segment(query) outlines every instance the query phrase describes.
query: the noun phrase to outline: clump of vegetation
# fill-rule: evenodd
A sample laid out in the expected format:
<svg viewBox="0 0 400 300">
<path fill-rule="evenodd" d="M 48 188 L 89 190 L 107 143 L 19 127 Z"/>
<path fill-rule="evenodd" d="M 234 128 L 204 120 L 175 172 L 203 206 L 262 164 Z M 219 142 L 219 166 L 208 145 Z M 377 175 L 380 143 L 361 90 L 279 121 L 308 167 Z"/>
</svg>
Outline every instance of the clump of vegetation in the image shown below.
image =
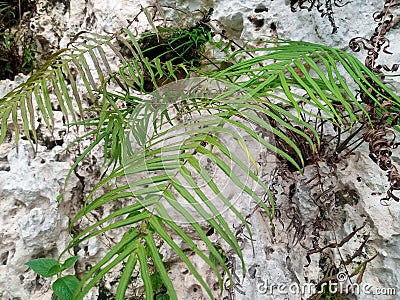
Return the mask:
<svg viewBox="0 0 400 300">
<path fill-rule="evenodd" d="M 204 54 L 206 45 L 212 41 L 213 34 L 207 23 L 212 12 L 210 9 L 210 12 L 194 25 L 187 28 L 180 28 L 153 26 L 155 30 L 143 32 L 138 40 L 138 44 L 144 57 L 150 61 L 154 62 L 155 66 L 152 71 L 157 77 L 157 84 L 154 84 L 151 79 L 152 75 L 150 70 L 145 70 L 144 78 L 145 82 L 144 87 L 144 92 L 151 92 L 155 90 L 157 86 L 161 86 L 171 82 L 177 79 L 182 79 L 186 77 L 189 70 L 199 67 L 207 56 Z M 129 52 L 126 41 L 120 41 L 120 46 L 126 51 L 127 57 L 134 57 Z"/>
<path fill-rule="evenodd" d="M 26 28 L 21 20 L 23 14 L 34 7 L 31 1 L 11 1 L 0 2 L 0 79 L 13 79 L 16 74 L 21 73 L 27 74 L 34 70 L 38 65 L 38 61 L 36 58 L 36 48 L 33 37 L 28 28 Z"/>
<path fill-rule="evenodd" d="M 206 43 L 211 41 L 211 32 L 210 28 L 202 24 L 197 25 L 186 29 L 175 29 L 159 27 L 157 29 L 157 33 L 147 31 L 142 34 L 138 41 L 145 57 L 146 57 L 150 60 L 158 59 L 162 62 L 170 61 L 175 65 L 183 63 L 189 63 L 193 66 L 199 66 L 204 57 L 202 55 Z"/>
</svg>

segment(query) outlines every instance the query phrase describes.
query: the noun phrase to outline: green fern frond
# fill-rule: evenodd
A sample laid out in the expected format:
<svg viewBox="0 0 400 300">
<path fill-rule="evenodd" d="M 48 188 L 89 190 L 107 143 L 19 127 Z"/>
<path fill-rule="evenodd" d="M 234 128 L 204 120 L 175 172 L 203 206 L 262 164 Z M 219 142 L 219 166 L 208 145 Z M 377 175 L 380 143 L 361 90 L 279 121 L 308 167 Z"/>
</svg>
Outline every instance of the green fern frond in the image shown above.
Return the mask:
<svg viewBox="0 0 400 300">
<path fill-rule="evenodd" d="M 197 214 L 211 226 L 236 253 L 243 260 L 241 251 L 234 234 L 219 213 L 219 209 L 211 202 L 197 182 L 199 174 L 213 196 L 219 198 L 243 224 L 247 224 L 244 218 L 234 205 L 230 204 L 224 193 L 209 173 L 201 164 L 197 156 L 201 155 L 209 159 L 228 177 L 231 182 L 256 201 L 272 219 L 274 207 L 267 206 L 264 202 L 254 191 L 254 186 L 249 186 L 236 176 L 236 171 L 226 163 L 227 159 L 244 172 L 260 187 L 265 194 L 269 194 L 268 188 L 259 178 L 250 158 L 248 165 L 244 164 L 236 152 L 230 151 L 219 138 L 230 136 L 248 157 L 247 146 L 235 130 L 246 134 L 265 148 L 269 149 L 285 158 L 299 169 L 301 168 L 292 157 L 260 136 L 252 125 L 269 131 L 272 135 L 285 140 L 294 150 L 302 162 L 302 154 L 295 143 L 280 130 L 271 126 L 263 116 L 269 116 L 284 128 L 300 134 L 313 148 L 313 140 L 310 136 L 282 118 L 284 116 L 308 129 L 318 141 L 318 134 L 312 126 L 270 99 L 283 100 L 282 96 L 274 96 L 274 91 L 280 92 L 287 97 L 285 104 L 291 105 L 296 111 L 307 112 L 296 103 L 304 100 L 311 106 L 320 108 L 326 112 L 326 118 L 339 123 L 344 112 L 337 111 L 331 102 L 338 101 L 348 108 L 352 123 L 359 119 L 351 114 L 354 109 L 351 103 L 360 105 L 351 92 L 345 81 L 341 76 L 335 63 L 329 71 L 308 60 L 309 52 L 314 53 L 313 59 L 320 63 L 322 57 L 331 55 L 319 45 L 284 55 L 291 48 L 282 46 L 276 49 L 276 55 L 258 57 L 218 72 L 210 73 L 215 78 L 231 78 L 236 84 L 226 84 L 229 88 L 218 93 L 198 98 L 189 96 L 182 101 L 180 94 L 176 94 L 176 87 L 169 90 L 167 85 L 151 102 L 138 101 L 125 117 L 129 117 L 120 124 L 131 124 L 130 130 L 134 140 L 117 139 L 124 144 L 136 143 L 139 149 L 134 152 L 131 147 L 121 166 L 116 167 L 109 176 L 99 183 L 88 197 L 85 209 L 78 213 L 72 224 L 99 207 L 120 199 L 134 199 L 144 205 L 128 206 L 97 222 L 77 235 L 71 245 L 76 245 L 86 239 L 123 226 L 132 226 L 140 229 L 158 219 L 157 224 L 153 226 L 154 234 L 166 242 L 167 237 L 163 229 L 172 227 L 179 228 L 171 214 L 181 215 L 197 234 L 197 238 L 205 243 L 229 274 L 222 258 L 204 233 L 200 223 L 192 216 Z M 120 178 L 134 176 L 140 179 L 118 187 L 97 198 L 91 199 L 98 189 Z M 301 72 L 306 72 L 298 63 L 304 55 L 314 71 L 316 78 L 309 75 L 300 76 L 294 69 L 296 65 Z M 260 63 L 267 59 L 279 60 L 285 61 L 271 66 L 259 67 Z M 301 87 L 311 98 L 306 98 L 291 91 Z M 204 116 L 194 123 L 189 121 L 181 122 L 182 117 L 190 119 L 195 115 Z M 167 242 L 176 253 L 183 258 L 173 239 Z M 115 218 L 132 214 L 134 207 L 139 210 L 131 217 L 124 219 L 111 221 Z M 103 125 L 101 132 L 110 134 L 110 140 L 114 132 Z M 174 233 L 181 239 L 186 239 L 183 229 Z M 215 272 L 217 267 L 203 255 L 203 258 Z M 143 280 L 148 294 L 151 289 L 149 280 Z M 246 91 L 246 94 L 238 96 L 238 91 Z M 184 260 L 191 271 L 190 261 Z M 203 284 L 198 274 L 194 273 L 197 279 Z M 160 260 L 157 267 L 163 267 Z M 182 202 L 189 203 L 185 207 Z M 107 222 L 112 224 L 104 227 Z M 182 85 L 188 87 L 191 83 Z M 125 288 L 120 288 L 121 294 Z M 167 98 L 171 101 L 160 100 Z M 172 114 L 171 109 L 177 112 Z M 217 272 L 217 277 L 222 276 Z"/>
<path fill-rule="evenodd" d="M 129 129 L 121 124 L 130 124 L 131 140 L 117 135 L 111 125 L 113 113 L 103 115 L 103 121 L 99 126 L 99 139 L 117 140 L 124 145 L 130 145 L 129 149 L 111 148 L 110 152 L 124 156 L 122 163 L 96 186 L 87 198 L 87 205 L 72 221 L 71 226 L 96 209 L 113 201 L 130 199 L 133 203 L 98 221 L 78 234 L 71 243 L 70 248 L 87 239 L 117 228 L 125 227 L 146 230 L 135 237 L 135 242 L 139 246 L 133 250 L 131 261 L 139 261 L 147 296 L 153 293 L 150 280 L 146 277 L 150 271 L 144 264 L 150 260 L 157 273 L 166 274 L 164 266 L 154 247 L 154 239 L 162 238 L 185 263 L 211 297 L 208 287 L 176 244 L 174 238 L 191 241 L 175 221 L 178 214 L 197 235 L 197 239 L 203 241 L 225 271 L 231 276 L 223 259 L 203 231 L 201 223 L 194 216 L 208 223 L 238 256 L 244 265 L 242 253 L 234 234 L 220 213 L 220 208 L 208 198 L 216 196 L 243 224 L 247 225 L 245 218 L 230 201 L 205 167 L 201 165 L 199 157 L 208 158 L 227 177 L 232 185 L 239 188 L 265 210 L 271 221 L 274 214 L 274 204 L 268 188 L 259 178 L 254 160 L 248 150 L 248 145 L 237 132 L 244 134 L 266 148 L 280 155 L 299 169 L 303 166 L 296 163 L 296 159 L 263 138 L 254 128 L 262 128 L 283 140 L 294 150 L 300 162 L 303 162 L 302 153 L 295 143 L 282 130 L 270 125 L 267 119 L 272 119 L 284 129 L 298 133 L 312 148 L 319 137 L 315 129 L 300 117 L 303 113 L 319 118 L 323 118 L 339 125 L 356 123 L 361 116 L 353 113 L 357 107 L 367 117 L 367 112 L 355 96 L 340 70 L 345 70 L 359 87 L 371 96 L 378 95 L 398 106 L 399 98 L 384 85 L 379 83 L 382 89 L 377 91 L 365 78 L 366 74 L 375 81 L 380 81 L 351 55 L 323 46 L 298 42 L 285 42 L 276 47 L 248 51 L 261 51 L 270 53 L 243 60 L 223 70 L 205 73 L 218 84 L 221 79 L 230 79 L 229 89 L 221 89 L 219 93 L 178 100 L 182 96 L 163 88 L 152 102 L 137 101 L 129 111 L 118 112 L 120 128 Z M 91 198 L 100 188 L 126 176 L 128 182 L 96 198 Z M 222 275 L 214 263 L 191 242 L 191 249 L 205 261 L 216 274 L 222 289 Z M 249 185 L 237 176 L 238 170 L 247 174 L 249 179 L 265 194 L 270 195 L 270 205 L 266 205 L 255 189 L 254 185 Z M 220 138 L 230 136 L 240 151 L 249 159 L 247 166 L 237 151 L 230 151 Z M 82 282 L 81 296 L 101 278 L 91 273 Z M 162 276 L 163 281 L 171 298 L 175 298 L 169 278 Z M 322 116 L 314 113 L 298 104 L 303 102 L 324 112 Z M 126 279 L 118 289 L 119 295 L 124 295 L 126 288 Z M 239 51 L 232 54 L 231 60 L 235 61 L 239 55 L 247 51 Z M 125 260 L 127 256 L 121 256 L 112 267 Z M 308 133 L 291 124 L 297 124 L 307 129 Z M 345 112 L 337 109 L 336 102 L 344 108 Z M 173 237 L 166 232 L 166 228 L 174 232 Z M 195 122 L 191 122 L 194 115 L 200 118 Z M 207 184 L 200 187 L 199 178 Z M 237 91 L 246 91 L 240 97 Z M 143 251 L 149 247 L 151 253 Z M 234 166 L 227 164 L 228 159 Z M 166 98 L 173 101 L 161 101 Z M 96 270 L 101 270 L 101 263 Z M 250 236 L 252 231 L 247 227 Z M 132 266 L 126 272 L 131 272 Z"/>
<path fill-rule="evenodd" d="M 252 147 L 252 142 L 279 152 L 270 142 L 255 132 L 255 125 L 276 132 L 264 119 L 257 117 L 256 112 L 266 110 L 262 102 L 258 103 L 242 93 L 238 94 L 233 86 L 233 93 L 224 92 L 224 97 L 220 97 L 220 93 L 212 92 L 208 88 L 218 86 L 204 78 L 194 79 L 181 83 L 181 87 L 189 87 L 197 92 L 187 95 L 179 93 L 176 84 L 171 87 L 166 86 L 147 102 L 138 103 L 125 122 L 130 124 L 133 135 L 123 140 L 129 151 L 123 153 L 123 163 L 115 168 L 110 174 L 95 186 L 87 198 L 85 208 L 77 214 L 71 222 L 71 226 L 98 208 L 118 200 L 134 202 L 127 205 L 93 224 L 75 236 L 68 248 L 74 247 L 85 240 L 111 230 L 123 227 L 144 228 L 151 224 L 155 235 L 162 238 L 184 262 L 211 296 L 209 289 L 178 247 L 173 238 L 168 239 L 164 228 L 168 227 L 182 240 L 189 241 L 188 237 L 176 223 L 177 217 L 186 223 L 197 234 L 197 238 L 206 244 L 213 255 L 229 275 L 230 273 L 223 259 L 203 231 L 204 222 L 213 227 L 216 233 L 238 254 L 245 272 L 243 257 L 234 233 L 221 214 L 221 209 L 228 209 L 246 228 L 251 238 L 251 232 L 244 217 L 231 200 L 226 197 L 226 189 L 232 189 L 235 185 L 240 193 L 246 194 L 265 210 L 271 220 L 274 213 L 273 201 L 266 205 L 261 194 L 270 194 L 268 187 L 259 177 L 258 168 Z M 100 188 L 126 176 L 128 183 L 113 189 L 97 198 L 92 198 Z M 212 173 L 199 161 L 203 159 L 208 160 L 226 178 L 225 187 L 215 180 Z M 190 247 L 215 271 L 222 289 L 222 276 L 213 262 L 198 250 L 197 246 L 192 242 Z M 82 296 L 87 290 L 86 286 L 93 287 L 92 280 L 99 278 L 92 274 L 82 280 Z M 161 263 L 156 256 L 151 256 L 158 273 L 163 272 Z M 182 122 L 182 118 L 192 118 L 190 122 Z M 127 257 L 123 256 L 115 262 L 119 263 Z M 136 257 L 140 265 L 144 258 Z M 293 159 L 282 152 L 289 161 Z M 154 238 L 147 235 L 147 241 Z M 143 240 L 138 234 L 137 240 Z M 225 141 L 230 138 L 230 145 Z M 172 109 L 179 107 L 174 113 Z M 130 151 L 136 147 L 136 152 Z"/>
<path fill-rule="evenodd" d="M 248 88 L 251 95 L 267 96 L 273 101 L 282 102 L 296 110 L 299 120 L 302 113 L 314 117 L 322 117 L 314 114 L 308 109 L 302 108 L 298 103 L 305 103 L 311 107 L 318 108 L 324 113 L 323 117 L 339 125 L 347 123 L 343 118 L 344 114 L 349 117 L 350 125 L 358 121 L 361 117 L 354 114 L 355 109 L 361 110 L 364 116 L 369 118 L 368 114 L 363 105 L 355 95 L 354 85 L 369 96 L 378 105 L 382 104 L 378 98 L 391 102 L 396 107 L 400 107 L 400 98 L 383 83 L 378 76 L 374 74 L 357 59 L 346 52 L 321 45 L 306 42 L 288 41 L 273 42 L 271 47 L 241 50 L 232 53 L 230 58 L 231 66 L 218 72 L 214 71 L 208 74 L 214 78 L 230 78 L 234 83 L 239 83 L 242 88 Z M 243 60 L 242 56 L 248 53 L 253 53 L 253 57 Z M 344 109 L 346 113 L 340 112 L 335 104 L 340 104 Z M 348 80 L 353 81 L 353 88 L 350 88 Z M 286 99 L 280 95 L 285 94 Z"/>
<path fill-rule="evenodd" d="M 85 116 L 81 95 L 88 95 L 92 102 L 97 102 L 102 105 L 107 94 L 106 87 L 113 83 L 124 91 L 132 87 L 140 91 L 144 91 L 144 73 L 148 72 L 151 76 L 153 84 L 158 86 L 153 72 L 155 68 L 142 53 L 136 37 L 130 30 L 126 29 L 112 36 L 103 36 L 95 34 L 81 33 L 70 43 L 69 48 L 62 49 L 53 54 L 42 67 L 38 70 L 24 83 L 0 99 L 0 114 L 2 122 L 2 128 L 0 138 L 0 144 L 5 140 L 9 120 L 14 124 L 16 142 L 20 139 L 19 127 L 23 127 L 24 134 L 28 140 L 37 141 L 35 120 L 41 118 L 50 130 L 54 127 L 54 112 L 58 105 L 66 120 L 67 124 L 76 123 Z M 126 45 L 135 60 L 129 60 L 121 53 L 121 49 L 114 44 L 118 41 Z M 120 68 L 111 69 L 109 61 L 111 56 L 118 57 Z"/>
</svg>

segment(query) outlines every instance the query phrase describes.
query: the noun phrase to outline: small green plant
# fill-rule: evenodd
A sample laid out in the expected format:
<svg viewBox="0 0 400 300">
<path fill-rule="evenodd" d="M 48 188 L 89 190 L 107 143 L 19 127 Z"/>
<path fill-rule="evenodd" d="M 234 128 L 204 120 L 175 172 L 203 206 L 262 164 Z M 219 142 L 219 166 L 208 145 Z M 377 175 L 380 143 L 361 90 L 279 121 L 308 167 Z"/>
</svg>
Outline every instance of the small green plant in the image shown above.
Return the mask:
<svg viewBox="0 0 400 300">
<path fill-rule="evenodd" d="M 16 13 L 16 7 L 8 2 L 4 2 L 0 1 L 0 31 L 4 31 L 7 28 L 14 26 L 18 23 L 18 17 Z"/>
<path fill-rule="evenodd" d="M 37 52 L 36 47 L 31 38 L 27 37 L 27 35 L 9 30 L 0 33 L 0 78 L 8 78 L 12 79 L 16 74 L 21 73 L 28 74 L 38 67 L 38 61 L 36 57 Z"/>
<path fill-rule="evenodd" d="M 72 256 L 66 260 L 61 264 L 58 260 L 47 258 L 41 258 L 32 260 L 26 263 L 32 270 L 41 276 L 45 278 L 54 277 L 52 276 L 58 275 L 58 277 L 52 285 L 52 288 L 56 296 L 61 300 L 71 300 L 74 293 L 79 284 L 79 280 L 75 277 L 77 276 L 69 275 L 59 276 L 62 272 L 70 268 L 77 262 L 78 258 L 77 256 Z"/>
<path fill-rule="evenodd" d="M 154 292 L 154 299 L 159 300 L 170 300 L 170 298 L 167 292 L 167 290 L 162 279 L 162 278 L 158 272 L 157 273 L 153 273 L 150 277 L 151 282 Z"/>
<path fill-rule="evenodd" d="M 11 4 L 8 2 L 0 2 L 0 79 L 13 79 L 16 74 L 21 73 L 28 74 L 38 67 L 39 63 L 36 57 L 37 52 L 35 44 L 32 37 L 27 29 L 22 27 L 20 23 L 20 8 L 18 4 Z"/>
</svg>

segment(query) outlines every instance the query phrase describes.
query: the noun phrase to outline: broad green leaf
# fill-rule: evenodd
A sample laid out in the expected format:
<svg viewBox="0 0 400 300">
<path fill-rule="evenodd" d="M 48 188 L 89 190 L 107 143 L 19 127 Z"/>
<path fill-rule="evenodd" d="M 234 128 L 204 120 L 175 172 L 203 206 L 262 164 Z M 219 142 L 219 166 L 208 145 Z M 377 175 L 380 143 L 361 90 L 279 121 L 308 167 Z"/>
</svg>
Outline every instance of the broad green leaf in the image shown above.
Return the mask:
<svg viewBox="0 0 400 300">
<path fill-rule="evenodd" d="M 74 300 L 73 296 L 74 292 L 78 286 L 79 285 L 79 281 L 75 276 L 71 275 L 67 275 L 59 278 L 52 284 L 52 288 L 56 296 L 61 300 Z"/>
<path fill-rule="evenodd" d="M 35 259 L 30 261 L 26 263 L 32 270 L 38 274 L 43 277 L 50 277 L 55 275 L 61 271 L 61 266 L 57 260 L 49 258 L 38 258 L 40 259 Z"/>
</svg>

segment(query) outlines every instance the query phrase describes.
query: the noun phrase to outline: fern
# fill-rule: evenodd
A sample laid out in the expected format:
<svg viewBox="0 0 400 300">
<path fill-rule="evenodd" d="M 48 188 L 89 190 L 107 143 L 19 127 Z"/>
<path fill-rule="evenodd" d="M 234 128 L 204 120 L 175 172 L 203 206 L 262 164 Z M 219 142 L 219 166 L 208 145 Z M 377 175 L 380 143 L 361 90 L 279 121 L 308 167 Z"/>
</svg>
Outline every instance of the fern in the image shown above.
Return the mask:
<svg viewBox="0 0 400 300">
<path fill-rule="evenodd" d="M 120 265 L 124 265 L 115 299 L 124 299 L 133 271 L 138 268 L 145 287 L 146 298 L 153 298 L 152 274 L 158 274 L 172 300 L 178 298 L 159 250 L 160 241 L 168 245 L 187 266 L 212 299 L 215 295 L 179 245 L 181 240 L 214 271 L 222 293 L 225 272 L 232 281 L 232 275 L 223 256 L 205 232 L 204 228 L 213 228 L 228 248 L 232 249 L 240 259 L 245 274 L 245 264 L 240 246 L 232 229 L 221 214 L 226 210 L 244 225 L 251 239 L 251 231 L 246 219 L 228 196 L 226 189 L 201 162 L 208 160 L 230 189 L 240 191 L 265 211 L 273 229 L 274 201 L 267 185 L 263 181 L 256 161 L 254 145 L 268 149 L 288 161 L 300 171 L 304 165 L 304 158 L 300 147 L 288 133 L 294 133 L 302 138 L 315 152 L 321 138 L 314 125 L 307 123 L 304 115 L 323 120 L 337 126 L 352 126 L 363 118 L 368 118 L 368 113 L 347 82 L 345 75 L 351 78 L 356 86 L 379 104 L 378 96 L 398 107 L 400 103 L 399 98 L 353 56 L 337 49 L 309 43 L 277 40 L 270 48 L 244 49 L 231 53 L 227 59 L 229 68 L 222 68 L 222 62 L 212 61 L 213 70 L 174 55 L 180 38 L 172 33 L 173 42 L 164 42 L 170 49 L 154 57 L 148 55 L 152 48 L 143 49 L 143 40 L 138 39 L 128 28 L 110 36 L 102 36 L 86 33 L 79 34 L 68 48 L 58 51 L 26 82 L 0 100 L 1 135 L 0 142 L 4 142 L 10 122 L 13 126 L 16 140 L 20 140 L 21 128 L 27 138 L 36 143 L 35 120 L 40 117 L 51 131 L 54 125 L 54 104 L 51 98 L 53 94 L 70 126 L 90 126 L 90 130 L 76 141 L 91 136 L 95 137 L 92 143 L 75 162 L 70 172 L 97 146 L 104 144 L 104 176 L 86 197 L 85 206 L 71 221 L 70 229 L 81 220 L 99 208 L 120 201 L 123 206 L 77 232 L 63 254 L 86 240 L 114 230 L 122 230 L 122 237 L 95 266 L 81 278 L 72 299 L 82 299 L 102 278 L 105 274 Z M 185 41 L 188 51 L 193 51 L 206 42 L 211 42 L 211 35 L 188 30 Z M 92 100 L 98 115 L 92 118 L 85 118 L 84 102 L 80 96 L 86 93 Z M 202 251 L 187 232 L 188 227 L 207 247 L 208 252 Z M 113 70 L 109 61 L 111 52 L 118 59 L 119 67 Z M 288 148 L 282 148 L 274 139 L 282 140 Z M 153 26 L 157 31 L 155 36 L 159 38 L 163 30 Z"/>
<path fill-rule="evenodd" d="M 0 111 L 2 118 L 2 128 L 0 138 L 0 142 L 3 142 L 7 131 L 9 118 L 14 124 L 16 141 L 18 142 L 20 137 L 19 127 L 22 127 L 27 140 L 37 141 L 35 119 L 40 116 L 50 130 L 54 127 L 54 108 L 59 106 L 68 123 L 78 121 L 78 116 L 82 118 L 85 114 L 83 109 L 81 95 L 87 94 L 92 101 L 103 100 L 98 98 L 107 95 L 106 90 L 100 91 L 108 85 L 115 84 L 125 91 L 134 86 L 135 89 L 143 90 L 144 74 L 147 70 L 152 76 L 154 85 L 157 86 L 153 71 L 154 63 L 152 65 L 143 55 L 136 39 L 131 31 L 125 30 L 111 36 L 102 36 L 86 33 L 81 33 L 75 37 L 69 48 L 59 50 L 49 58 L 45 64 L 24 83 L 1 99 L 0 106 Z M 130 52 L 135 59 L 131 62 L 123 56 L 120 49 L 115 45 L 116 39 L 127 45 Z M 110 52 L 119 59 L 121 66 L 119 70 L 111 70 L 107 55 L 110 57 Z M 83 90 L 78 90 L 78 81 L 83 83 Z M 52 103 L 51 94 L 56 96 L 57 103 Z M 18 117 L 18 111 L 21 111 L 21 121 Z M 37 105 L 38 113 L 37 113 L 33 103 Z"/>
</svg>

